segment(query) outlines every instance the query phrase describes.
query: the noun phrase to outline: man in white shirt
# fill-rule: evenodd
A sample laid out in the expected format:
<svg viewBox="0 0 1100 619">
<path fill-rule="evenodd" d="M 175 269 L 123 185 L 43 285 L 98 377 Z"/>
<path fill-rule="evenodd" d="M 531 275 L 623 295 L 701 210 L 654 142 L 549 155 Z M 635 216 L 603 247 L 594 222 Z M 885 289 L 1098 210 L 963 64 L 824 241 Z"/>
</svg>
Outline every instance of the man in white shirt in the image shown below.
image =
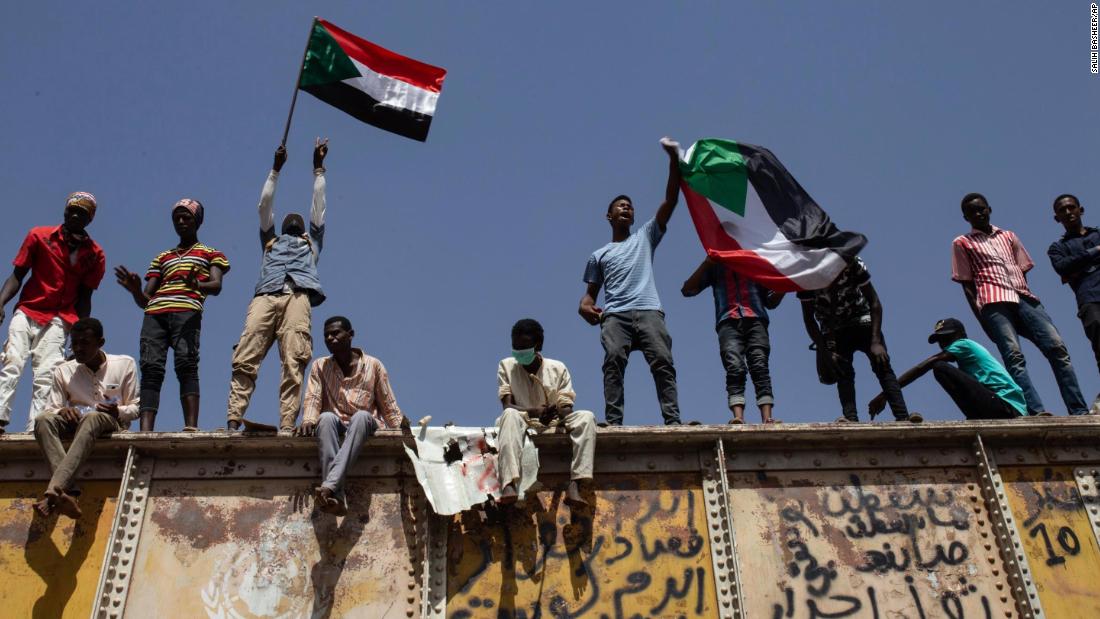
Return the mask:
<svg viewBox="0 0 1100 619">
<path fill-rule="evenodd" d="M 569 433 L 573 444 L 570 479 L 564 501 L 572 507 L 582 507 L 588 504 L 581 496 L 579 484 L 592 478 L 596 434 L 594 413 L 586 410 L 573 410 L 575 395 L 568 370 L 562 362 L 541 356 L 544 337 L 543 327 L 534 319 L 522 319 L 513 326 L 511 334 L 513 355 L 504 359 L 498 365 L 498 395 L 505 410 L 496 423 L 498 430 L 498 470 L 502 488 L 500 503 L 514 503 L 518 496 L 516 485 L 521 476 L 521 454 L 527 428 L 542 429 L 564 426 Z"/>
<path fill-rule="evenodd" d="M 82 318 L 73 325 L 70 334 L 73 359 L 62 363 L 54 369 L 52 388 L 43 413 L 35 419 L 34 436 L 50 465 L 52 476 L 43 498 L 33 506 L 41 516 L 48 516 L 54 509 L 75 520 L 82 516 L 76 497 L 79 493 L 70 486 L 75 473 L 91 453 L 96 440 L 128 426 L 138 415 L 138 383 L 134 359 L 130 356 L 105 354 L 102 350 L 104 341 L 102 324 L 94 318 Z M 74 438 L 67 452 L 62 443 L 62 436 Z"/>
</svg>

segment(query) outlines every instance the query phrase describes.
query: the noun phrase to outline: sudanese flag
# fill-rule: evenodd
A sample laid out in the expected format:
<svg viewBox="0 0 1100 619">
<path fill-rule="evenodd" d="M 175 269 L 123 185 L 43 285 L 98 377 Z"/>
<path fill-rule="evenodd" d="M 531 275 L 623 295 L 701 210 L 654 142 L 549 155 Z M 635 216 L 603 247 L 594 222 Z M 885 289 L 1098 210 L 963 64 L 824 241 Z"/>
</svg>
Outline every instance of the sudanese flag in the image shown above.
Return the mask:
<svg viewBox="0 0 1100 619">
<path fill-rule="evenodd" d="M 416 140 L 425 142 L 446 73 L 443 69 L 397 54 L 347 32 L 318 17 L 314 22 L 298 84 L 300 89 L 368 124 Z"/>
</svg>

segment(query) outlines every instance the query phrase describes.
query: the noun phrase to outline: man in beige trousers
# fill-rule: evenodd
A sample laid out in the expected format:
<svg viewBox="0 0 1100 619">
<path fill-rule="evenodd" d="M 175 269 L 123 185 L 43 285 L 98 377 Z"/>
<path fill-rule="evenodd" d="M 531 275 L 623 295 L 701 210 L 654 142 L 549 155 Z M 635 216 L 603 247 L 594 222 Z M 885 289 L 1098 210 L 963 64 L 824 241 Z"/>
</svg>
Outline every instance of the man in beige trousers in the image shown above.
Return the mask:
<svg viewBox="0 0 1100 619">
<path fill-rule="evenodd" d="M 565 502 L 574 508 L 587 505 L 580 492 L 580 484 L 592 479 L 596 434 L 595 418 L 591 411 L 573 409 L 575 395 L 568 370 L 562 362 L 541 356 L 544 334 L 541 324 L 532 319 L 522 319 L 512 327 L 512 356 L 503 359 L 498 366 L 498 392 L 504 411 L 497 421 L 498 432 L 498 471 L 502 488 L 500 502 L 506 504 L 515 502 L 518 495 L 516 486 L 521 476 L 521 453 L 528 426 L 537 430 L 562 426 L 569 432 L 573 446 L 569 483 L 566 489 Z"/>
<path fill-rule="evenodd" d="M 324 237 L 326 204 L 324 160 L 328 150 L 327 140 L 316 139 L 313 155 L 314 182 L 308 234 L 302 215 L 289 213 L 282 222 L 280 235 L 275 232 L 273 205 L 278 175 L 288 155 L 283 145 L 275 151 L 273 167 L 264 185 L 259 203 L 260 239 L 263 255 L 259 280 L 247 314 L 245 326 L 232 358 L 232 375 L 227 411 L 227 426 L 231 431 L 239 429 L 254 389 L 259 367 L 274 341 L 278 340 L 282 367 L 280 385 L 280 431 L 293 431 L 299 408 L 301 388 L 306 368 L 312 356 L 311 308 L 320 305 L 325 299 L 318 276 L 317 265 Z"/>
<path fill-rule="evenodd" d="M 77 499 L 79 492 L 72 487 L 72 480 L 79 468 L 91 453 L 97 439 L 126 427 L 138 416 L 138 381 L 134 359 L 128 356 L 107 354 L 102 351 L 104 341 L 102 324 L 94 318 L 82 318 L 71 327 L 71 347 L 74 358 L 59 365 L 52 372 L 52 387 L 42 414 L 34 419 L 34 435 L 51 468 L 52 476 L 42 499 L 33 506 L 40 515 L 47 516 L 55 510 L 76 520 L 82 515 Z M 62 442 L 62 437 L 73 439 L 67 452 Z"/>
</svg>

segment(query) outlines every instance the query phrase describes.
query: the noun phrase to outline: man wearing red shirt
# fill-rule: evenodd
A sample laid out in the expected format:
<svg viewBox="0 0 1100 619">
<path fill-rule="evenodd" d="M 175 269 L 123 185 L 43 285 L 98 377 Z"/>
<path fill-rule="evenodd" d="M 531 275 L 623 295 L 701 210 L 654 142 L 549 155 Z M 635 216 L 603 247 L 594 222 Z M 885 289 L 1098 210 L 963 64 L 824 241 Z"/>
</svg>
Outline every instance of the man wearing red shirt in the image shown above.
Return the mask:
<svg viewBox="0 0 1100 619">
<path fill-rule="evenodd" d="M 63 349 L 68 329 L 74 322 L 91 314 L 91 294 L 98 286 L 105 272 L 105 255 L 100 247 L 84 230 L 94 217 L 97 205 L 93 194 L 77 191 L 67 198 L 63 224 L 56 226 L 43 226 L 30 229 L 13 263 L 13 272 L 0 288 L 0 324 L 5 317 L 4 306 L 22 289 L 9 326 L 8 339 L 0 356 L 0 434 L 10 421 L 11 402 L 28 356 L 32 359 L 33 383 L 32 401 L 27 427 L 30 432 L 36 418 L 42 411 L 50 391 L 52 371 L 63 359 Z M 29 271 L 30 279 L 22 285 Z"/>
</svg>

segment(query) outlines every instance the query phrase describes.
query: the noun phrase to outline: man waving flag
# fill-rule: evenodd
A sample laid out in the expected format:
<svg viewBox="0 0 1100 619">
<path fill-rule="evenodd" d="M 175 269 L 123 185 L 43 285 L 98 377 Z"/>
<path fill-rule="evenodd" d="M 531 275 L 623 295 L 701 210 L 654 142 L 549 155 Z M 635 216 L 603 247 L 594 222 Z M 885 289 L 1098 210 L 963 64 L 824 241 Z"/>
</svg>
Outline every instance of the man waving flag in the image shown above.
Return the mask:
<svg viewBox="0 0 1100 619">
<path fill-rule="evenodd" d="M 318 17 L 314 20 L 297 87 L 366 123 L 420 141 L 425 142 L 446 73 L 443 69 L 397 54 L 347 32 Z"/>
<path fill-rule="evenodd" d="M 867 243 L 863 234 L 841 231 L 836 226 L 771 152 L 762 147 L 720 139 L 704 139 L 693 144 L 681 158 L 681 188 L 701 241 L 709 256 L 777 292 L 812 290 L 827 287 Z"/>
</svg>

